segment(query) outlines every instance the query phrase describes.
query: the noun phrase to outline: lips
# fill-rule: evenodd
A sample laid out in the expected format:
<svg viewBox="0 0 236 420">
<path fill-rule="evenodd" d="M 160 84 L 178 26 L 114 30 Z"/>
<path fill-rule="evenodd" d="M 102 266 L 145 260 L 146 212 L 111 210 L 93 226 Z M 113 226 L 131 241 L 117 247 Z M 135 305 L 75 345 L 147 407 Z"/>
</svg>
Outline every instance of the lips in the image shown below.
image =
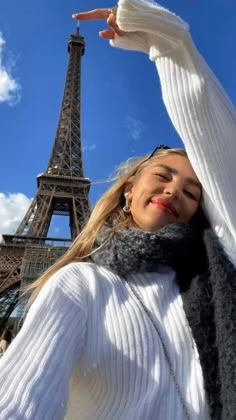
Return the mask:
<svg viewBox="0 0 236 420">
<path fill-rule="evenodd" d="M 151 201 L 157 208 L 161 208 L 162 209 L 173 216 L 176 217 L 178 216 L 178 214 L 174 206 L 170 201 L 162 199 L 154 199 L 154 197 Z"/>
</svg>

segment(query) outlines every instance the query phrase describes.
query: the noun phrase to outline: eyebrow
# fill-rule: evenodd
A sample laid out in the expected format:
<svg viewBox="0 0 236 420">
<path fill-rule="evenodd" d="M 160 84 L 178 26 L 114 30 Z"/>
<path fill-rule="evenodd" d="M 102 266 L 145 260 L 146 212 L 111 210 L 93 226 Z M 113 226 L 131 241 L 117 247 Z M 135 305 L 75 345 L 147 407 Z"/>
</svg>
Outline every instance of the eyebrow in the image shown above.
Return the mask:
<svg viewBox="0 0 236 420">
<path fill-rule="evenodd" d="M 167 165 L 162 164 L 158 164 L 155 166 L 161 167 L 167 170 L 171 173 L 173 174 L 177 174 L 178 175 L 179 173 L 177 169 L 169 166 Z M 198 181 L 191 177 L 186 177 L 186 181 L 191 184 L 197 187 L 201 190 L 202 190 L 202 186 L 201 185 Z"/>
</svg>

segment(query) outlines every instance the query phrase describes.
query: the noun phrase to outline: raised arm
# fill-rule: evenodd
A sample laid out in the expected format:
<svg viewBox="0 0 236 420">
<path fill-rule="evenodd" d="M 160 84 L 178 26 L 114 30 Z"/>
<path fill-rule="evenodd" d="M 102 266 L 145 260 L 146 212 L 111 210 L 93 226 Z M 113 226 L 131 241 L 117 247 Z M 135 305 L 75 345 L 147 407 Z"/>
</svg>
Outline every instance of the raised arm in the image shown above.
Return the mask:
<svg viewBox="0 0 236 420">
<path fill-rule="evenodd" d="M 159 74 L 164 102 L 172 122 L 183 141 L 193 167 L 203 187 L 203 205 L 213 228 L 230 258 L 236 264 L 236 218 L 235 214 L 236 202 L 236 196 L 234 189 L 236 142 L 236 113 L 229 99 L 212 72 L 196 49 L 188 32 L 188 25 L 179 17 L 150 0 L 120 0 L 118 4 L 117 17 L 118 32 L 114 19 L 114 15 L 109 13 L 108 9 L 100 9 L 74 16 L 81 19 L 105 18 L 112 29 L 101 31 L 100 35 L 111 40 L 111 45 L 121 48 L 142 51 L 148 53 L 151 60 L 155 62 Z"/>
<path fill-rule="evenodd" d="M 78 271 L 75 264 L 71 264 L 54 275 L 43 288 L 30 310 L 21 330 L 0 361 L 0 419 L 29 420 L 58 420 L 64 418 L 68 397 L 69 382 L 72 370 L 79 357 L 84 340 L 86 324 L 86 306 L 85 287 L 79 282 Z"/>
<path fill-rule="evenodd" d="M 159 74 L 164 102 L 172 122 L 183 141 L 191 163 L 203 187 L 203 192 L 204 207 L 212 226 L 232 261 L 236 264 L 236 196 L 235 189 L 236 123 L 236 112 L 229 98 L 204 60 L 196 49 L 188 32 L 186 24 L 177 16 L 153 2 L 146 0 L 120 0 L 117 17 L 117 23 L 122 30 L 128 32 L 127 36 L 121 37 L 117 35 L 111 43 L 115 46 L 134 49 L 149 52 L 150 59 L 155 62 Z"/>
</svg>

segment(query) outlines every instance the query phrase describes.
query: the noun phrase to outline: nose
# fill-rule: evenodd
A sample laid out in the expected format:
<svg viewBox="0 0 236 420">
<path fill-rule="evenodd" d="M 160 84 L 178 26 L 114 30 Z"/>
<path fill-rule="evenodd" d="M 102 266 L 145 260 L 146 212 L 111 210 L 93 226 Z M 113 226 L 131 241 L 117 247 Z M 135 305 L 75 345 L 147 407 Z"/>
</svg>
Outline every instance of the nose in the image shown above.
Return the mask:
<svg viewBox="0 0 236 420">
<path fill-rule="evenodd" d="M 178 198 L 180 193 L 180 189 L 177 183 L 169 183 L 165 185 L 164 191 L 163 191 L 165 195 L 172 197 L 176 199 Z"/>
</svg>

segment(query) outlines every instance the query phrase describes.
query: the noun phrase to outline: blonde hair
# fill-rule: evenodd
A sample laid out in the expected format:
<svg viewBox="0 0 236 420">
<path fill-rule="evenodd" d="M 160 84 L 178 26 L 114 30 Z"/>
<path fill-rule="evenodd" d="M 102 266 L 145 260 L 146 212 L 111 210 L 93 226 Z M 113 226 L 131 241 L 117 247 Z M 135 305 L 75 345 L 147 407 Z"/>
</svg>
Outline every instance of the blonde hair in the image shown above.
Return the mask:
<svg viewBox="0 0 236 420">
<path fill-rule="evenodd" d="M 117 174 L 113 179 L 117 179 L 113 185 L 99 200 L 95 206 L 86 225 L 65 254 L 59 259 L 30 286 L 28 290 L 34 289 L 30 299 L 30 303 L 34 300 L 48 279 L 61 268 L 72 262 L 85 261 L 92 255 L 96 239 L 103 225 L 108 222 L 113 226 L 113 231 L 126 227 L 134 225 L 131 214 L 123 212 L 124 198 L 124 191 L 128 184 L 132 184 L 137 175 L 141 173 L 143 169 L 155 160 L 173 154 L 177 154 L 184 157 L 188 157 L 186 153 L 183 149 L 160 149 L 155 155 L 150 158 L 146 157 L 135 159 L 130 159 L 125 163 L 121 165 Z"/>
</svg>

